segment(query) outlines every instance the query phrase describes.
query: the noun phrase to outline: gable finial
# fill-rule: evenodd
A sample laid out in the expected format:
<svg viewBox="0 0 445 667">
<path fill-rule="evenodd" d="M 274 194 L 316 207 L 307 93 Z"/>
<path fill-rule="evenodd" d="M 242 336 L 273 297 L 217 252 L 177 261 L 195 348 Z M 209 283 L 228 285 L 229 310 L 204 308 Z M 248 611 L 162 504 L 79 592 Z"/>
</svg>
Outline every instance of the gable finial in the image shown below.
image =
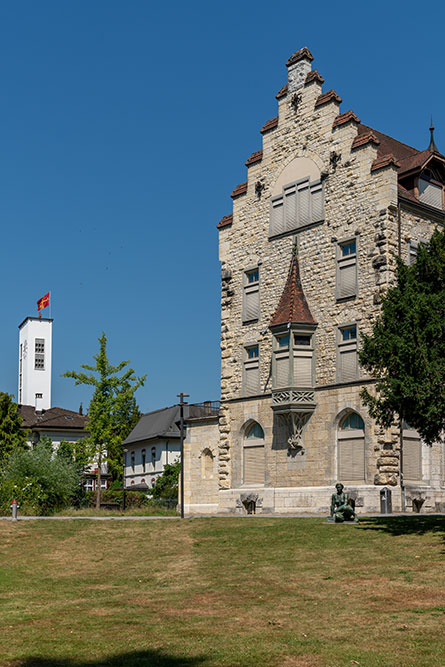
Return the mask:
<svg viewBox="0 0 445 667">
<path fill-rule="evenodd" d="M 434 152 L 439 152 L 434 140 L 434 129 L 432 115 L 431 116 L 431 122 L 429 130 L 430 132 L 430 143 L 428 149 L 429 151 Z"/>
</svg>

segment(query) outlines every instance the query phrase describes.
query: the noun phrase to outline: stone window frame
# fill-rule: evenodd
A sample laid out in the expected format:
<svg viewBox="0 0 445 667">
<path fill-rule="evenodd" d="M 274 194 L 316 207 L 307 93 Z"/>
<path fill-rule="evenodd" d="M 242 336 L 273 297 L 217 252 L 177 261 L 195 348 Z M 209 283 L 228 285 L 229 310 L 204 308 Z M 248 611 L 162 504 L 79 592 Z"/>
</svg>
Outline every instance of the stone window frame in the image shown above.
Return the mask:
<svg viewBox="0 0 445 667">
<path fill-rule="evenodd" d="M 242 389 L 243 396 L 247 397 L 257 395 L 261 393 L 260 374 L 260 346 L 258 341 L 252 341 L 244 344 L 243 355 L 243 366 Z M 248 392 L 247 377 L 247 373 L 254 370 L 258 371 L 257 391 L 253 392 Z M 256 357 L 249 357 L 249 350 L 253 350 L 255 347 L 258 353 Z"/>
<path fill-rule="evenodd" d="M 417 430 L 413 429 L 406 421 L 403 421 L 402 428 L 403 454 L 402 452 L 402 468 L 403 482 L 409 484 L 424 483 L 430 483 L 425 480 L 425 463 L 423 453 L 423 445 L 420 435 Z M 406 472 L 408 468 L 407 463 L 408 458 L 406 448 L 408 442 L 415 445 L 418 450 L 417 454 L 418 460 L 416 467 L 421 474 L 417 476 L 407 476 Z M 410 452 L 411 466 L 413 465 L 414 454 Z"/>
<path fill-rule="evenodd" d="M 355 321 L 338 325 L 336 327 L 336 382 L 340 384 L 359 381 L 358 347 L 359 333 L 359 323 Z M 341 370 L 341 354 L 347 351 L 355 351 L 356 359 L 356 366 L 355 379 L 347 380 L 342 379 Z M 356 335 L 355 339 L 344 341 L 342 333 L 343 331 L 356 326 Z"/>
<path fill-rule="evenodd" d="M 260 319 L 261 311 L 260 290 L 261 282 L 261 262 L 251 265 L 244 269 L 242 279 L 243 285 L 242 324 L 249 324 L 257 321 Z M 248 317 L 247 308 L 247 300 L 249 294 L 258 294 L 258 301 L 256 315 Z M 253 282 L 249 282 L 248 275 L 256 271 L 258 272 L 258 280 Z"/>
<path fill-rule="evenodd" d="M 336 291 L 335 293 L 336 301 L 343 301 L 355 299 L 359 295 L 358 284 L 358 262 L 359 240 L 359 234 L 346 237 L 336 241 Z M 355 285 L 354 290 L 350 294 L 344 295 L 341 292 L 341 275 L 342 267 L 347 267 L 350 266 L 355 266 Z M 354 241 L 356 245 L 354 254 L 344 256 L 342 250 L 346 246 Z"/>
<path fill-rule="evenodd" d="M 270 200 L 269 217 L 269 239 L 292 234 L 301 229 L 305 229 L 313 225 L 322 223 L 325 219 L 324 196 L 324 184 L 320 178 L 310 182 L 309 176 L 288 183 L 283 186 L 281 194 L 273 196 Z M 309 190 L 307 221 L 300 223 L 299 193 L 307 189 Z M 282 206 L 283 215 L 279 230 L 275 229 L 276 225 L 274 211 Z M 289 207 L 292 201 L 291 198 L 295 193 L 295 222 L 290 224 L 291 215 L 292 211 Z M 321 193 L 318 214 L 313 209 L 314 198 L 317 193 Z"/>
<path fill-rule="evenodd" d="M 273 332 L 272 353 L 272 389 L 278 389 L 292 388 L 311 389 L 315 386 L 315 327 L 311 325 L 293 325 Z M 300 356 L 311 357 L 311 385 L 300 385 L 295 381 L 294 374 L 294 358 Z M 288 381 L 287 385 L 278 386 L 277 371 L 277 361 L 279 358 L 284 359 L 287 357 L 288 361 Z M 308 336 L 310 339 L 310 345 L 299 345 L 295 343 L 295 336 Z M 279 346 L 279 339 L 289 334 L 289 345 L 285 348 Z M 305 352 L 310 354 L 299 355 L 295 352 Z"/>
</svg>

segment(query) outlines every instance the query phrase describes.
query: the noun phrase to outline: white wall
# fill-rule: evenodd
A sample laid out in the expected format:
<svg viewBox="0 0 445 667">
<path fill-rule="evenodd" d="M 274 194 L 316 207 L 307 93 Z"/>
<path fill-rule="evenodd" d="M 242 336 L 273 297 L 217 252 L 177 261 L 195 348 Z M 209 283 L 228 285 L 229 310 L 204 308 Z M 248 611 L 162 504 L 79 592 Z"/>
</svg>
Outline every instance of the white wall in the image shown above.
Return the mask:
<svg viewBox="0 0 445 667">
<path fill-rule="evenodd" d="M 162 440 L 155 441 L 149 441 L 127 446 L 125 473 L 125 478 L 126 488 L 130 490 L 132 485 L 139 484 L 145 482 L 150 489 L 158 477 L 163 473 L 164 467 L 167 463 L 171 464 L 178 460 L 180 455 L 180 441 Z M 143 468 L 142 455 L 142 449 L 145 449 L 146 455 L 146 459 L 145 472 Z M 131 463 L 132 459 L 131 455 L 134 451 L 134 469 Z M 152 456 L 152 448 L 156 454 L 153 460 Z"/>
<path fill-rule="evenodd" d="M 22 405 L 31 405 L 40 410 L 48 410 L 51 406 L 51 377 L 52 355 L 52 321 L 45 319 L 27 318 L 20 327 L 19 334 L 19 372 L 17 401 Z M 35 369 L 35 338 L 45 339 L 44 359 L 44 369 Z M 42 394 L 42 399 L 37 399 L 36 405 L 36 394 Z M 20 392 L 20 371 L 22 375 L 22 386 Z"/>
</svg>

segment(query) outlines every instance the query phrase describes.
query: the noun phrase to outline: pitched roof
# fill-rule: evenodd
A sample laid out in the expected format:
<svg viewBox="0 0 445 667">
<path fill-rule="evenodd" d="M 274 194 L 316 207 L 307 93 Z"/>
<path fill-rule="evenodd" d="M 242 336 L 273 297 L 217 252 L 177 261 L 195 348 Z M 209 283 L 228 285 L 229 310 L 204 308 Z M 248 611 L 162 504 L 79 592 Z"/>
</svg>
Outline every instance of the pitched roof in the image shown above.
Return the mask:
<svg viewBox="0 0 445 667">
<path fill-rule="evenodd" d="M 420 151 L 370 127 L 362 124 L 358 125 L 358 135 L 367 134 L 372 133 L 380 142 L 378 146 L 377 155 L 378 158 L 391 154 L 395 157 L 396 160 L 400 162 L 406 158 L 410 157 L 419 153 Z"/>
<path fill-rule="evenodd" d="M 297 323 L 316 324 L 316 323 L 311 313 L 304 294 L 300 279 L 298 258 L 296 252 L 294 252 L 287 280 L 279 302 L 274 314 L 270 322 L 270 327 L 291 323 Z"/>
<path fill-rule="evenodd" d="M 45 410 L 40 413 L 36 413 L 34 406 L 20 405 L 19 411 L 23 419 L 24 427 L 29 429 L 34 428 L 48 428 L 64 430 L 69 429 L 85 430 L 88 416 L 64 408 L 56 407 Z"/>
<path fill-rule="evenodd" d="M 142 441 L 159 438 L 174 439 L 180 439 L 180 433 L 179 425 L 180 417 L 180 408 L 178 404 L 173 406 L 147 413 L 142 416 L 137 424 L 124 441 L 123 445 L 130 445 Z M 192 404 L 184 406 L 184 419 L 215 418 L 219 415 L 219 409 L 212 406 L 216 404 Z"/>
</svg>

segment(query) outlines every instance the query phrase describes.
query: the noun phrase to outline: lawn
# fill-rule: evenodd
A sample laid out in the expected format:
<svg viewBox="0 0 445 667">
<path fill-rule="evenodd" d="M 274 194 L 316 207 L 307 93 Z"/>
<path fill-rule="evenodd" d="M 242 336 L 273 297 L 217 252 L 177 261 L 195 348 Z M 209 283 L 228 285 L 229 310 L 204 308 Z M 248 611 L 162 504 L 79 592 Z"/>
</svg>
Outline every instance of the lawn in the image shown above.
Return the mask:
<svg viewBox="0 0 445 667">
<path fill-rule="evenodd" d="M 445 618 L 444 517 L 428 517 L 363 519 L 359 525 L 328 525 L 321 519 L 278 519 L 251 517 L 146 521 L 24 521 L 15 523 L 0 521 L 0 624 L 0 664 L 11 666 L 37 666 L 156 665 L 178 667 L 221 665 L 328 666 L 364 665 L 437 667 L 445 664 L 444 622 Z"/>
</svg>

